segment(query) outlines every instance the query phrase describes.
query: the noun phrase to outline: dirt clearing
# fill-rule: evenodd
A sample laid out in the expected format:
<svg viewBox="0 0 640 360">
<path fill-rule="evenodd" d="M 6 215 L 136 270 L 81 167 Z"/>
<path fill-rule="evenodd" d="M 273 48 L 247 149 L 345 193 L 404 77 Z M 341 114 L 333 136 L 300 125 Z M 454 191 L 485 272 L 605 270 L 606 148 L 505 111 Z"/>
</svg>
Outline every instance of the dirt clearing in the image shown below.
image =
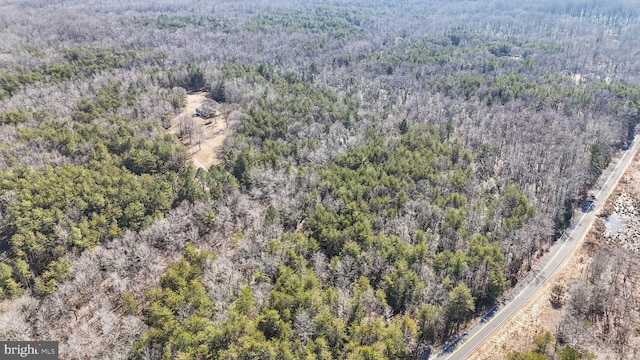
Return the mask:
<svg viewBox="0 0 640 360">
<path fill-rule="evenodd" d="M 222 145 L 228 133 L 229 117 L 233 111 L 237 110 L 238 106 L 233 104 L 219 103 L 207 98 L 205 92 L 187 94 L 185 110 L 171 120 L 171 125 L 167 132 L 177 135 L 182 143 L 188 148 L 191 154 L 195 165 L 202 168 L 207 169 L 212 165 L 222 163 L 221 155 Z M 197 115 L 195 111 L 203 106 L 215 113 L 215 115 L 207 119 Z"/>
</svg>

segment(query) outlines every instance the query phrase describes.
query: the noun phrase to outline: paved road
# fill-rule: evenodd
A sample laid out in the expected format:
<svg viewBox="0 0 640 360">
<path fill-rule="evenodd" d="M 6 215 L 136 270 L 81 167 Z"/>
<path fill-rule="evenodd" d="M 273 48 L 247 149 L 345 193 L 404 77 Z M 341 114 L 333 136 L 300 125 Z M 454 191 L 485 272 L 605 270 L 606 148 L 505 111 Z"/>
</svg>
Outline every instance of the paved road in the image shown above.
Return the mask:
<svg viewBox="0 0 640 360">
<path fill-rule="evenodd" d="M 631 162 L 640 142 L 636 136 L 631 146 L 616 163 L 609 167 L 610 174 L 596 185 L 596 189 L 592 193 L 596 199 L 593 204 L 593 210 L 582 214 L 566 233 L 551 249 L 536 268 L 522 281 L 516 286 L 504 300 L 486 314 L 460 337 L 446 347 L 434 358 L 452 360 L 465 359 L 471 355 L 475 349 L 512 316 L 530 299 L 553 274 L 568 257 L 577 244 L 580 244 L 590 228 L 595 216 L 600 210 L 608 197 Z"/>
</svg>

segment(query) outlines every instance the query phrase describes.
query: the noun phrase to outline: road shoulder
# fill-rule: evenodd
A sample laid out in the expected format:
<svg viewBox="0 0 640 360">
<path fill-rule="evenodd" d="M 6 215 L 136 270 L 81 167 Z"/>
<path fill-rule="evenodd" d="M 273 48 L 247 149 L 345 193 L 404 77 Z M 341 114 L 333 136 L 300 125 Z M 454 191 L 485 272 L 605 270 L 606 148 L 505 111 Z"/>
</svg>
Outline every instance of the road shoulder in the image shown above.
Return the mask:
<svg viewBox="0 0 640 360">
<path fill-rule="evenodd" d="M 566 288 L 583 274 L 589 265 L 591 259 L 589 254 L 603 233 L 604 224 L 601 218 L 596 216 L 585 236 L 580 239 L 563 263 L 559 267 L 531 298 L 481 344 L 472 353 L 469 359 L 487 360 L 492 359 L 504 359 L 508 353 L 515 351 L 522 351 L 529 349 L 539 335 L 546 331 L 553 333 L 558 329 L 563 317 L 563 308 L 553 308 L 551 301 L 552 288 L 558 284 L 562 285 Z M 605 210 L 620 193 L 620 187 L 625 186 L 625 178 L 636 176 L 635 172 L 640 172 L 640 156 L 637 151 L 638 147 L 637 142 L 630 151 L 635 151 L 634 159 L 620 169 L 623 175 L 619 176 L 614 189 L 607 194 L 601 194 L 599 199 L 601 203 L 596 210 L 598 213 Z"/>
</svg>

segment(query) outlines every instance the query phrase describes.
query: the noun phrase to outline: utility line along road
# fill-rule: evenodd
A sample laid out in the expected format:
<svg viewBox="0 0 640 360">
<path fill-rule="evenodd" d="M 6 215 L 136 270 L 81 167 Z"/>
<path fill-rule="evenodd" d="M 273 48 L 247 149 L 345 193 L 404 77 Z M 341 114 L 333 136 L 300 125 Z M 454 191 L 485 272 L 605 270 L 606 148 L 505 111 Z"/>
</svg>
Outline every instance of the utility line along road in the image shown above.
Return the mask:
<svg viewBox="0 0 640 360">
<path fill-rule="evenodd" d="M 578 220 L 552 248 L 536 268 L 511 291 L 509 295 L 493 308 L 466 332 L 452 343 L 445 347 L 441 353 L 437 355 L 435 359 L 447 359 L 452 360 L 465 359 L 471 355 L 476 348 L 501 326 L 523 306 L 561 266 L 571 252 L 582 242 L 597 214 L 605 203 L 606 199 L 616 186 L 620 178 L 628 167 L 634 157 L 640 142 L 637 137 L 628 149 L 617 162 L 604 182 L 598 189 L 592 192 L 595 197 L 592 210 L 582 214 Z"/>
</svg>

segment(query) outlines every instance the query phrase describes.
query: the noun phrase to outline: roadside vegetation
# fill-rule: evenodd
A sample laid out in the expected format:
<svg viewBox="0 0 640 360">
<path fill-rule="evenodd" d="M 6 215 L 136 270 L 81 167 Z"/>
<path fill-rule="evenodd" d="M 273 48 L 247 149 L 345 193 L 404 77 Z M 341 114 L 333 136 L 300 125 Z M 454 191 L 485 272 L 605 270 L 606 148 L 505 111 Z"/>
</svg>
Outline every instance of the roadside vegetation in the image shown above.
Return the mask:
<svg viewBox="0 0 640 360">
<path fill-rule="evenodd" d="M 640 90 L 634 51 L 638 46 L 638 15 L 633 4 L 576 2 L 563 6 L 549 1 L 517 6 L 504 1 L 405 3 L 355 1 L 345 5 L 312 1 L 305 5 L 275 1 L 267 3 L 172 1 L 99 2 L 67 1 L 58 5 L 38 0 L 0 5 L 0 95 L 0 337 L 7 339 L 60 339 L 61 358 L 378 359 L 418 358 L 447 342 L 525 276 L 535 262 L 571 223 L 571 215 L 613 156 L 632 140 L 640 114 Z M 186 93 L 202 91 L 218 103 L 232 104 L 220 165 L 196 169 L 178 138 L 164 133 L 185 104 Z M 537 349 L 508 356 L 514 359 L 554 356 L 570 359 L 589 356 L 578 331 L 548 334 Z M 595 319 L 587 306 L 573 307 Z M 616 349 L 623 357 L 631 344 Z"/>
</svg>

